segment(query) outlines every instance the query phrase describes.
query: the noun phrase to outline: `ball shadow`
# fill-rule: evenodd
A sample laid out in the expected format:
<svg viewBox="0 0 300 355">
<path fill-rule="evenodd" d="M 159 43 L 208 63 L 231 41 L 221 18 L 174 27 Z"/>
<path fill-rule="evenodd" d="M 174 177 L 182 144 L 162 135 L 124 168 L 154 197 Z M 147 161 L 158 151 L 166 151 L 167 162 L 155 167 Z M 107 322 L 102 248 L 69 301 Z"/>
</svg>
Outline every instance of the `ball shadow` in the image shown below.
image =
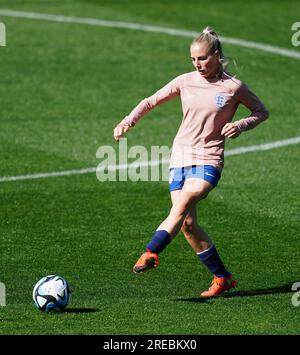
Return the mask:
<svg viewBox="0 0 300 355">
<path fill-rule="evenodd" d="M 72 313 L 76 314 L 85 313 L 92 313 L 99 312 L 99 309 L 93 308 L 68 308 L 63 311 L 63 313 Z"/>
</svg>

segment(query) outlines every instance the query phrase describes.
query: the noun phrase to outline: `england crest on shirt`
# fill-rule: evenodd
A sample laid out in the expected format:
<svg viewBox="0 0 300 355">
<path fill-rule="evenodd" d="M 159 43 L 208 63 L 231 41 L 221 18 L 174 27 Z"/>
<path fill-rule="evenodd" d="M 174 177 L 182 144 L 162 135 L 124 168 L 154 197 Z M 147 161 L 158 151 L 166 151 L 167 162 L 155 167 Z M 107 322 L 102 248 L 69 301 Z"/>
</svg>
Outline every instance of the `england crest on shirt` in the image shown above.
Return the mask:
<svg viewBox="0 0 300 355">
<path fill-rule="evenodd" d="M 216 93 L 215 99 L 215 103 L 217 107 L 221 108 L 225 105 L 227 97 L 226 96 L 226 95 L 218 93 L 217 95 Z"/>
</svg>

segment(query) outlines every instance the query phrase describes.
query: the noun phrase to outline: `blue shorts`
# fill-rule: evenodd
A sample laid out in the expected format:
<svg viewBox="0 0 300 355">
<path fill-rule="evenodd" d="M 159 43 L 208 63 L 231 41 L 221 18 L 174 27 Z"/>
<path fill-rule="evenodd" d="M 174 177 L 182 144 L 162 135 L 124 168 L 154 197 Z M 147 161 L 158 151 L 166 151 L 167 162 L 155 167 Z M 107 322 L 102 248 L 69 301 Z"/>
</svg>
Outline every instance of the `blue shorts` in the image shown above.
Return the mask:
<svg viewBox="0 0 300 355">
<path fill-rule="evenodd" d="M 209 165 L 202 165 L 196 166 L 194 165 L 192 166 L 176 168 L 170 168 L 169 189 L 171 191 L 178 190 L 182 189 L 186 179 L 193 178 L 197 178 L 202 179 L 209 182 L 215 187 L 217 186 L 218 182 L 221 177 L 221 173 L 216 167 Z"/>
</svg>

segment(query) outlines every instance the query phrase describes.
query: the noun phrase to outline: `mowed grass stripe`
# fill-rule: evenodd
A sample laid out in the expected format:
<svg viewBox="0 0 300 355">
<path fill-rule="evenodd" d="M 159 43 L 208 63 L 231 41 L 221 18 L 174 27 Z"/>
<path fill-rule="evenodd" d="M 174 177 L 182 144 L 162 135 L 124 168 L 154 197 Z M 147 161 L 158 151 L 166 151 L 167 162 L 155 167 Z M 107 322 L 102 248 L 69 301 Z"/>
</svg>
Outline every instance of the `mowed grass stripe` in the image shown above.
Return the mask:
<svg viewBox="0 0 300 355">
<path fill-rule="evenodd" d="M 214 238 L 227 265 L 235 275 L 239 283 L 236 293 L 206 302 L 196 297 L 197 293 L 209 285 L 210 276 L 200 264 L 182 235 L 178 236 L 161 256 L 161 263 L 159 268 L 141 277 L 132 274 L 131 269 L 153 228 L 169 205 L 165 187 L 149 184 L 124 184 L 118 190 L 117 202 L 111 186 L 97 189 L 89 176 L 80 177 L 70 184 L 65 180 L 55 184 L 45 181 L 38 183 L 38 193 L 33 192 L 36 188 L 32 181 L 29 189 L 23 184 L 23 191 L 3 192 L 4 201 L 15 200 L 8 211 L 3 207 L 3 222 L 11 215 L 21 228 L 11 232 L 12 225 L 3 223 L 4 238 L 3 279 L 8 288 L 8 305 L 5 310 L 5 318 L 14 320 L 2 324 L 1 333 L 92 334 L 128 333 L 133 334 L 156 334 L 158 329 L 162 334 L 175 333 L 204 334 L 297 333 L 297 310 L 291 304 L 291 282 L 297 280 L 298 258 L 294 255 L 298 239 L 292 235 L 291 210 L 283 207 L 282 200 L 289 205 L 296 199 L 291 188 L 284 197 L 265 187 L 265 180 L 260 178 L 264 170 L 263 164 L 257 164 L 257 158 L 252 154 L 246 163 L 251 173 L 242 177 L 249 188 L 235 184 L 238 179 L 234 166 L 240 171 L 239 166 L 245 166 L 244 156 L 237 157 L 235 163 L 230 159 L 227 174 L 219 189 L 200 205 L 200 221 Z M 30 304 L 32 288 L 35 280 L 52 270 L 68 278 L 73 291 L 73 298 L 67 313 L 50 317 L 39 312 Z M 284 180 L 296 171 L 295 165 L 288 171 L 289 161 L 284 159 L 282 166 L 276 166 L 278 156 L 274 149 L 265 153 L 269 165 L 274 166 L 275 172 L 269 178 L 269 186 L 276 186 L 277 180 Z M 128 206 L 135 203 L 139 207 L 137 222 L 131 220 L 132 211 Z M 285 242 L 284 251 L 278 244 L 282 234 L 282 225 L 288 220 L 285 226 Z M 286 148 L 291 157 L 296 150 L 295 146 Z M 161 199 L 153 212 L 148 208 Z M 15 248 L 13 256 L 9 248 L 12 242 Z M 96 312 L 84 313 L 85 309 L 94 309 Z M 287 156 L 285 150 L 280 150 L 281 157 Z M 263 208 L 254 209 L 266 200 Z M 19 284 L 23 292 L 16 288 L 14 284 Z M 205 317 L 199 317 L 199 313 L 205 313 Z"/>
<path fill-rule="evenodd" d="M 93 26 L 100 26 L 116 28 L 120 28 L 143 31 L 155 33 L 161 33 L 175 36 L 194 37 L 200 34 L 197 32 L 180 29 L 169 28 L 157 26 L 147 25 L 136 23 L 117 21 L 112 21 L 90 18 L 84 18 L 71 16 L 57 15 L 10 10 L 8 9 L 0 9 L 0 15 L 5 16 L 19 18 L 59 22 L 81 24 Z M 266 43 L 261 43 L 235 38 L 231 38 L 222 36 L 220 38 L 222 42 L 243 47 L 261 50 L 278 55 L 299 59 L 300 59 L 300 53 L 292 50 L 270 45 Z"/>
<path fill-rule="evenodd" d="M 0 182 L 8 182 L 24 180 L 28 180 L 45 178 L 76 175 L 94 173 L 101 170 L 94 167 L 87 167 L 89 168 L 75 169 L 64 171 L 55 171 L 47 173 L 41 173 L 24 175 L 14 176 L 5 176 L 0 178 Z M 300 137 L 295 137 L 284 140 L 278 141 L 262 144 L 245 147 L 240 147 L 232 149 L 225 151 L 225 156 L 230 156 L 243 154 L 251 152 L 262 151 L 269 150 L 286 146 L 300 143 Z M 162 164 L 168 164 L 170 159 L 162 159 L 164 160 L 150 161 L 144 161 L 137 163 L 134 162 L 130 164 L 112 165 L 108 165 L 105 169 L 109 171 L 122 170 L 133 168 L 148 166 L 156 166 Z"/>
</svg>

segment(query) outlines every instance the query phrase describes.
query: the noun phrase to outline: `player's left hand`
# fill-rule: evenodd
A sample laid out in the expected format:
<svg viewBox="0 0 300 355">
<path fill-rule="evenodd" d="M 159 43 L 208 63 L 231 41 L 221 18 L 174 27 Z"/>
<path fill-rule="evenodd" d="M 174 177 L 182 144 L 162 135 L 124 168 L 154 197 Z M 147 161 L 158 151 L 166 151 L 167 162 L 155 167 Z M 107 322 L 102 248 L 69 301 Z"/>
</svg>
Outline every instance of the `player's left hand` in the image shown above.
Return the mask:
<svg viewBox="0 0 300 355">
<path fill-rule="evenodd" d="M 221 134 L 228 138 L 235 138 L 239 136 L 241 132 L 238 128 L 236 124 L 234 123 L 226 123 L 223 128 Z"/>
</svg>

